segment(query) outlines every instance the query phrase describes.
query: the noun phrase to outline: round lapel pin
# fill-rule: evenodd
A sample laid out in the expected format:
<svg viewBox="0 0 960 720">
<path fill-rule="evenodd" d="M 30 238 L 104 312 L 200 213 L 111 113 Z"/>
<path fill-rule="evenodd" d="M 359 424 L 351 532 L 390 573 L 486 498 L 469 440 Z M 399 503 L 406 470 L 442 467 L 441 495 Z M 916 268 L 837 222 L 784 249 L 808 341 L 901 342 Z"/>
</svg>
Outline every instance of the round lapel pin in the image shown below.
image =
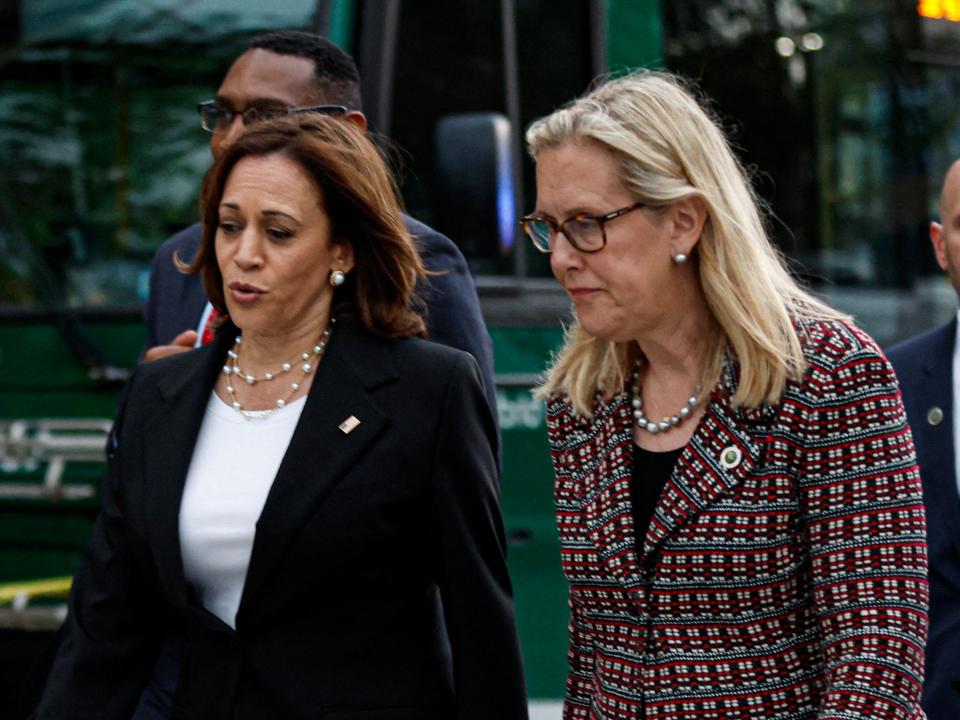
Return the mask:
<svg viewBox="0 0 960 720">
<path fill-rule="evenodd" d="M 737 446 L 729 446 L 723 450 L 720 456 L 720 463 L 724 468 L 729 470 L 737 467 L 742 462 L 742 452 Z"/>
<path fill-rule="evenodd" d="M 944 411 L 938 406 L 933 406 L 928 411 L 926 417 L 928 424 L 932 426 L 937 426 L 944 420 Z"/>
</svg>

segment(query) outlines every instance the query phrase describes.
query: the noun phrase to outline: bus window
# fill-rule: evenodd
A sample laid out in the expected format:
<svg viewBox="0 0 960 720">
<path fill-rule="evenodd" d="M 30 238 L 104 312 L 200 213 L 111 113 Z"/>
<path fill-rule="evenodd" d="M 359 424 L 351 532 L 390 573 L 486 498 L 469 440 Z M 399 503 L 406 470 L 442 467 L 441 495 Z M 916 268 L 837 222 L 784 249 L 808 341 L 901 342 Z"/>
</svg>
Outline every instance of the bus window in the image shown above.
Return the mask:
<svg viewBox="0 0 960 720">
<path fill-rule="evenodd" d="M 393 97 L 388 135 L 403 149 L 403 192 L 410 214 L 444 231 L 437 207 L 435 128 L 444 116 L 460 113 L 495 112 L 508 115 L 507 75 L 513 73 L 519 87 L 519 126 L 511 129 L 521 137 L 528 123 L 584 91 L 594 73 L 591 61 L 588 4 L 572 1 L 520 0 L 514 3 L 453 2 L 438 4 L 401 3 L 395 59 Z M 468 258 L 476 273 L 510 275 L 516 270 L 512 252 L 498 257 Z M 532 163 L 523 158 L 519 214 L 525 213 L 534 199 Z M 502 8 L 508 8 L 516 46 L 516 65 L 508 68 Z M 549 276 L 549 266 L 545 259 L 527 252 L 526 274 Z M 523 153 L 522 140 L 516 148 Z"/>
<path fill-rule="evenodd" d="M 199 128 L 195 104 L 213 94 L 225 69 L 253 33 L 281 26 L 306 28 L 313 19 L 314 0 L 297 0 L 269 10 L 252 1 L 183 4 L 173 0 L 69 3 L 58 0 L 19 3 L 17 30 L 3 35 L 4 60 L 0 67 L 0 161 L 5 169 L 0 180 L 0 307 L 12 310 L 138 308 L 146 296 L 148 263 L 156 247 L 171 234 L 196 220 L 199 183 L 209 163 L 208 136 Z"/>
<path fill-rule="evenodd" d="M 437 193 L 435 134 L 438 123 L 444 116 L 462 113 L 487 112 L 505 113 L 503 51 L 499 3 L 430 3 L 403 2 L 400 10 L 394 71 L 393 103 L 389 134 L 403 150 L 400 172 L 404 197 L 411 215 L 444 231 L 434 198 Z M 509 258 L 496 257 L 483 259 L 468 258 L 475 272 L 500 273 L 507 271 Z"/>
</svg>

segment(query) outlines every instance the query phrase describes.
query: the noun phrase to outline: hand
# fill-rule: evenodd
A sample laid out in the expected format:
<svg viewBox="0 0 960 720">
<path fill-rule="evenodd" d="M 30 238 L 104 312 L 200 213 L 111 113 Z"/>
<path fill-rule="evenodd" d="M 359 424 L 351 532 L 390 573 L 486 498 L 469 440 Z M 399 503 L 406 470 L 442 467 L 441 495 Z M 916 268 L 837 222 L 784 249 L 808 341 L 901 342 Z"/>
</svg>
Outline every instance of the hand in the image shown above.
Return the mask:
<svg viewBox="0 0 960 720">
<path fill-rule="evenodd" d="M 165 357 L 189 351 L 194 348 L 198 336 L 196 331 L 192 330 L 187 330 L 177 335 L 168 345 L 161 345 L 150 348 L 144 355 L 142 362 L 150 362 Z"/>
</svg>

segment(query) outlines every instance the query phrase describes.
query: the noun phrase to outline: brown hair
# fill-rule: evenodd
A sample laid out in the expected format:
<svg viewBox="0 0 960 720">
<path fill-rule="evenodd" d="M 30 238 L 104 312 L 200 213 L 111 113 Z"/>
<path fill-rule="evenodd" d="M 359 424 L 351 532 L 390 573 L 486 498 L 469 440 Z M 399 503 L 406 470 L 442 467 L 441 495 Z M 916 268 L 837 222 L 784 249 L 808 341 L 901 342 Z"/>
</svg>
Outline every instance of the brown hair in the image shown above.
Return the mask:
<svg viewBox="0 0 960 720">
<path fill-rule="evenodd" d="M 333 241 L 351 243 L 356 265 L 344 284 L 334 290 L 333 313 L 351 304 L 367 330 L 378 335 L 392 337 L 426 334 L 424 321 L 412 308 L 416 283 L 427 274 L 404 223 L 396 185 L 380 154 L 365 132 L 349 122 L 314 113 L 303 113 L 256 124 L 219 155 L 204 177 L 200 205 L 203 228 L 201 245 L 192 263 L 182 266 L 187 273 L 200 273 L 209 300 L 220 312 L 226 314 L 222 277 L 216 258 L 215 239 L 219 221 L 219 208 L 227 179 L 238 162 L 245 157 L 279 154 L 299 164 L 316 184 L 322 204 L 331 222 Z"/>
</svg>

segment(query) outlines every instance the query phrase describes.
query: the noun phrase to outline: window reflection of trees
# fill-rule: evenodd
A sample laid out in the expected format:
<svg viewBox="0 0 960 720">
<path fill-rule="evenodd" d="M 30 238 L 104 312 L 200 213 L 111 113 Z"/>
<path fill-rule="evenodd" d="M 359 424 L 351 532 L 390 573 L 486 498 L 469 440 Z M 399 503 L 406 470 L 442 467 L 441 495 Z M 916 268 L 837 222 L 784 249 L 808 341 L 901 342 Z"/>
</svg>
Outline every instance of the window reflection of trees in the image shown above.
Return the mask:
<svg viewBox="0 0 960 720">
<path fill-rule="evenodd" d="M 931 58 L 929 32 L 957 39 L 958 32 L 942 23 L 922 26 L 914 4 L 872 0 L 693 0 L 682 3 L 663 2 L 665 55 L 669 66 L 699 80 L 733 134 L 746 165 L 759 168 L 756 185 L 779 219 L 773 228 L 775 239 L 793 256 L 800 259 L 812 275 L 843 284 L 876 284 L 908 288 L 919 273 L 932 270 L 927 259 L 925 229 L 933 186 L 939 182 L 930 157 L 944 152 L 952 125 L 943 108 L 956 106 L 959 97 L 932 61 L 945 62 L 943 57 Z M 949 59 L 954 68 L 958 62 L 955 49 Z"/>
<path fill-rule="evenodd" d="M 208 137 L 198 126 L 195 104 L 213 94 L 225 69 L 252 33 L 276 27 L 305 27 L 314 13 L 315 0 L 299 0 L 271 5 L 247 0 L 33 0 L 19 4 L 19 36 L 3 37 L 0 52 L 0 162 L 6 170 L 0 177 L 0 307 L 133 307 L 146 297 L 146 267 L 155 248 L 170 234 L 196 220 L 199 183 L 209 162 Z"/>
</svg>

